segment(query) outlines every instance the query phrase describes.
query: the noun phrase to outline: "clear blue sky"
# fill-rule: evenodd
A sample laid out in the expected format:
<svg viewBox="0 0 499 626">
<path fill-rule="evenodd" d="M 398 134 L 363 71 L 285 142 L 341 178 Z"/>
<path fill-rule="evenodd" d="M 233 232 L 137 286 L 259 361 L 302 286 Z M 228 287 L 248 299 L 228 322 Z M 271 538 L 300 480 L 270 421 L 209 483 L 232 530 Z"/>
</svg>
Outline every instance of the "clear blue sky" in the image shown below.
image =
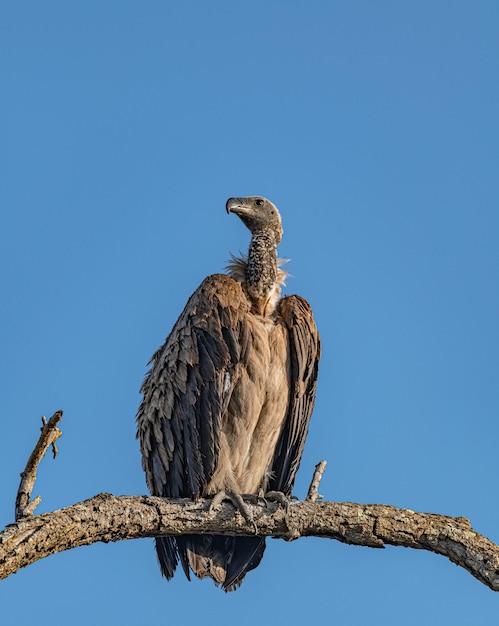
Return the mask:
<svg viewBox="0 0 499 626">
<path fill-rule="evenodd" d="M 299 293 L 312 303 L 324 343 L 317 404 L 295 492 L 303 498 L 316 461 L 330 461 L 320 489 L 327 499 L 391 505 L 469 518 L 478 531 L 499 542 L 497 441 L 499 437 L 499 86 L 499 5 L 492 1 L 392 2 L 298 1 L 208 2 L 55 1 L 4 3 L 0 10 L 0 171 L 2 302 L 0 311 L 2 452 L 0 456 L 0 527 L 11 522 L 18 477 L 37 438 L 40 416 L 64 409 L 59 458 L 43 460 L 34 494 L 44 497 L 38 512 L 56 509 L 100 493 L 145 494 L 134 420 L 147 360 L 167 335 L 188 297 L 206 275 L 222 270 L 231 251 L 244 250 L 250 237 L 238 218 L 224 214 L 228 196 L 267 195 L 282 211 L 285 234 L 279 253 L 292 259 L 287 293 Z M 263 562 L 234 594 L 225 595 L 208 581 L 187 583 L 181 572 L 170 585 L 160 577 L 151 539 L 87 547 L 46 558 L 0 584 L 1 621 L 18 626 L 155 623 L 252 624 L 271 615 L 280 623 L 497 625 L 499 597 L 445 558 L 415 550 L 358 548 L 310 538 L 289 544 L 271 539 Z"/>
</svg>

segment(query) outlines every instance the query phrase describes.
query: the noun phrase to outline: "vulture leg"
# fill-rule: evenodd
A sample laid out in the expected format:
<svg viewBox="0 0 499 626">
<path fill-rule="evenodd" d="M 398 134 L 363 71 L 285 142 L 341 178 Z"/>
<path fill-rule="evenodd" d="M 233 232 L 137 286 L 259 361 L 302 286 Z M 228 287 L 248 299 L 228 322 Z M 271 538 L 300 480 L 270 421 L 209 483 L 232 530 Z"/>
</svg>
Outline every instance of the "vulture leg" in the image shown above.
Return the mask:
<svg viewBox="0 0 499 626">
<path fill-rule="evenodd" d="M 284 508 L 287 513 L 290 502 L 294 499 L 299 499 L 293 496 L 287 496 L 282 492 L 273 490 L 265 493 L 263 489 L 260 489 L 258 495 L 250 494 L 244 496 L 245 498 L 250 500 L 255 505 L 259 504 L 263 504 L 267 508 L 270 501 L 276 503 Z"/>
<path fill-rule="evenodd" d="M 213 497 L 208 510 L 210 514 L 220 508 L 221 503 L 225 500 L 230 501 L 235 508 L 239 511 L 249 525 L 253 527 L 255 535 L 259 533 L 251 511 L 243 499 L 242 495 L 240 493 L 220 491 Z"/>
<path fill-rule="evenodd" d="M 267 502 L 273 502 L 284 508 L 287 512 L 291 501 L 293 496 L 286 496 L 283 492 L 279 491 L 270 491 L 265 494 L 264 499 Z"/>
</svg>

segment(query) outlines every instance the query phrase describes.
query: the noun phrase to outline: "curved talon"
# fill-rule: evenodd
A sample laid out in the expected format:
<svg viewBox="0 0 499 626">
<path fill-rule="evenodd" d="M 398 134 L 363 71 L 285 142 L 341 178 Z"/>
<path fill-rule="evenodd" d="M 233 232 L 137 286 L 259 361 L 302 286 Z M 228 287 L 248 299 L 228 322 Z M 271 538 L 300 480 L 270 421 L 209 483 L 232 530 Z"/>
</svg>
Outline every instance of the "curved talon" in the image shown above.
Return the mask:
<svg viewBox="0 0 499 626">
<path fill-rule="evenodd" d="M 264 508 L 268 504 L 262 489 L 261 488 L 257 494 L 241 494 L 243 499 L 248 501 L 252 504 L 256 506 L 263 504 Z"/>
<path fill-rule="evenodd" d="M 223 501 L 227 500 L 231 502 L 235 509 L 241 513 L 248 525 L 253 527 L 256 536 L 258 533 L 258 529 L 253 517 L 252 513 L 244 501 L 242 495 L 234 492 L 227 492 L 221 491 L 214 495 L 207 511 L 211 513 L 219 508 Z M 258 496 L 251 495 L 249 496 L 244 496 L 250 499 L 254 498 L 257 500 Z"/>
<path fill-rule="evenodd" d="M 255 522 L 252 514 L 242 497 L 241 494 L 231 492 L 227 494 L 229 498 L 232 502 L 236 509 L 242 514 L 248 525 L 252 525 L 256 534 L 258 534 L 258 529 Z"/>
</svg>

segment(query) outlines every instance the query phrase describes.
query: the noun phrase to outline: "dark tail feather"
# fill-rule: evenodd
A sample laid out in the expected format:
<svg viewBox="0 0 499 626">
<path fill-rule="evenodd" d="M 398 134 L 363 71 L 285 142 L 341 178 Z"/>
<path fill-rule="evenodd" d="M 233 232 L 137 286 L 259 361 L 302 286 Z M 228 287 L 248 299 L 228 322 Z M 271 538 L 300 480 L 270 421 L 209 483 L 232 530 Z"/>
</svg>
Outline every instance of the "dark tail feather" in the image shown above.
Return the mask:
<svg viewBox="0 0 499 626">
<path fill-rule="evenodd" d="M 156 549 L 161 571 L 163 575 L 169 580 L 173 577 L 178 561 L 178 553 L 174 537 L 156 537 L 155 540 Z M 184 569 L 189 580 L 189 572 Z"/>
<path fill-rule="evenodd" d="M 176 538 L 178 553 L 184 569 L 188 578 L 189 567 L 200 578 L 211 577 L 217 585 L 221 585 L 225 591 L 235 590 L 241 583 L 247 572 L 257 567 L 261 560 L 265 549 L 265 538 L 259 537 L 231 537 L 207 535 L 190 535 Z"/>
<path fill-rule="evenodd" d="M 222 588 L 226 591 L 233 591 L 239 587 L 247 572 L 257 567 L 262 559 L 266 545 L 265 538 L 257 537 L 241 537 L 239 538 L 232 538 L 233 545 L 233 549 L 230 561 L 228 564 L 226 578 Z"/>
</svg>

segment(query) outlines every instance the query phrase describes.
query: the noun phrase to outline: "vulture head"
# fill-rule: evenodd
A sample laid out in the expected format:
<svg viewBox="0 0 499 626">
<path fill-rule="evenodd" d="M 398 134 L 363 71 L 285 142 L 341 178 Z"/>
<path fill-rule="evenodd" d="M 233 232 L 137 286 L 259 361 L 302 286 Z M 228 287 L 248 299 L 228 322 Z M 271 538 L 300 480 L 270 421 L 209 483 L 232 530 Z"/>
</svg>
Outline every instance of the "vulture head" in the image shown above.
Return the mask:
<svg viewBox="0 0 499 626">
<path fill-rule="evenodd" d="M 253 235 L 263 231 L 269 231 L 273 233 L 276 245 L 280 243 L 283 232 L 280 214 L 274 204 L 265 198 L 258 196 L 252 196 L 244 198 L 229 198 L 226 204 L 227 213 L 233 213 L 239 216 Z"/>
</svg>

